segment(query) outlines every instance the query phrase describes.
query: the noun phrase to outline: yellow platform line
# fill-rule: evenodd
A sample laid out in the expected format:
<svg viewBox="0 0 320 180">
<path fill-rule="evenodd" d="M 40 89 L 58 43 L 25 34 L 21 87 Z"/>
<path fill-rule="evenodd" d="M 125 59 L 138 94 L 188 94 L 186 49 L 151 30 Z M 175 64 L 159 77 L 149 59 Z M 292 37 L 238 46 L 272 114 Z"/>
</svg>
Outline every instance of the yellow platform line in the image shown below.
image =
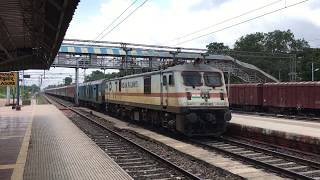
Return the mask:
<svg viewBox="0 0 320 180">
<path fill-rule="evenodd" d="M 0 169 L 14 169 L 16 166 L 16 164 L 8 164 L 4 165 L 0 165 Z"/>
<path fill-rule="evenodd" d="M 23 178 L 24 169 L 26 161 L 29 144 L 31 133 L 32 126 L 32 122 L 34 117 L 34 106 L 32 106 L 32 112 L 27 129 L 22 143 L 18 157 L 14 168 L 13 173 L 11 177 L 11 180 L 22 180 Z"/>
<path fill-rule="evenodd" d="M 8 136 L 4 136 L 0 137 L 0 139 L 5 139 L 16 138 L 25 137 L 23 136 L 19 135 L 17 136 L 16 136 L 12 135 L 14 136 L 10 135 Z"/>
</svg>

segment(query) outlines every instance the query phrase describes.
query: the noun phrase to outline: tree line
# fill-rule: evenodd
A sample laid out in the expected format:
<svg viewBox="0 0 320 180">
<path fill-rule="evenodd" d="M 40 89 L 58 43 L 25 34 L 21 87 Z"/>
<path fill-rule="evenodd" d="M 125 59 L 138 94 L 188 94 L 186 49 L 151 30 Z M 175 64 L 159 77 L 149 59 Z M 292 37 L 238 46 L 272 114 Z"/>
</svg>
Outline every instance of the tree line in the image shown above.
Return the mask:
<svg viewBox="0 0 320 180">
<path fill-rule="evenodd" d="M 297 38 L 294 35 L 290 30 L 282 31 L 277 30 L 267 33 L 257 32 L 240 37 L 234 44 L 232 49 L 223 43 L 213 42 L 206 46 L 209 53 L 218 54 L 227 54 L 241 61 L 252 64 L 282 81 L 289 81 L 290 66 L 291 60 L 296 60 L 297 64 L 297 81 L 310 81 L 312 72 L 311 67 L 312 62 L 313 62 L 315 69 L 320 68 L 320 49 L 310 48 L 309 44 L 306 40 Z M 320 80 L 320 73 L 318 70 L 315 74 L 315 80 Z"/>
</svg>

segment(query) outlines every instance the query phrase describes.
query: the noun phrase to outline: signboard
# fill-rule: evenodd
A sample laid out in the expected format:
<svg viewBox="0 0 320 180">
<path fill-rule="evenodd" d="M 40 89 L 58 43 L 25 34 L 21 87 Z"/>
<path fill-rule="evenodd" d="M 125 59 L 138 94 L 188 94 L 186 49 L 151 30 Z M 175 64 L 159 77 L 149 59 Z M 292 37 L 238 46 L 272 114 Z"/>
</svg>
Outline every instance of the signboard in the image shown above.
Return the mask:
<svg viewBox="0 0 320 180">
<path fill-rule="evenodd" d="M 2 73 L 1 71 L 0 76 L 0 86 L 15 86 L 17 82 L 17 76 L 16 72 L 4 72 Z"/>
</svg>

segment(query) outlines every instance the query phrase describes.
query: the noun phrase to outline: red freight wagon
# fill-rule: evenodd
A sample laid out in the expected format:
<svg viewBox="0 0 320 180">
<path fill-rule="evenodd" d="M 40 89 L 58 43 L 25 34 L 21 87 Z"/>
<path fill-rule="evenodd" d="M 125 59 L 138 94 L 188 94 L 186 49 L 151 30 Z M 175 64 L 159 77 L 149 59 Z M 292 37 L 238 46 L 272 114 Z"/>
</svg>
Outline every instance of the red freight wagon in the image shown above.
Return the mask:
<svg viewBox="0 0 320 180">
<path fill-rule="evenodd" d="M 66 89 L 66 96 L 70 98 L 74 98 L 75 96 L 75 86 L 73 85 L 69 85 L 71 86 L 67 86 Z"/>
<path fill-rule="evenodd" d="M 230 88 L 229 93 L 229 101 L 231 106 L 235 107 L 239 107 L 247 109 L 248 108 L 256 108 L 259 106 L 261 107 L 263 103 L 263 92 L 262 84 L 255 83 L 253 84 L 231 84 L 229 88 Z"/>
<path fill-rule="evenodd" d="M 263 89 L 263 106 L 269 108 L 280 108 L 277 110 L 281 111 L 284 109 L 288 110 L 311 109 L 320 109 L 320 82 L 289 82 L 287 83 L 268 83 L 264 84 Z"/>
</svg>

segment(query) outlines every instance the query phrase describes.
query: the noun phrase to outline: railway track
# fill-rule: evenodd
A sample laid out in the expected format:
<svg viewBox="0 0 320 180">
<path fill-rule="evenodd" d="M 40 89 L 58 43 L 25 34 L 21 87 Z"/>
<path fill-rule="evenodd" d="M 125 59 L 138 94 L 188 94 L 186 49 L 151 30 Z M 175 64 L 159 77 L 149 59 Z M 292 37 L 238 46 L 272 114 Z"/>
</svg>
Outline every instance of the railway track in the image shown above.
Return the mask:
<svg viewBox="0 0 320 180">
<path fill-rule="evenodd" d="M 220 138 L 222 139 L 210 140 L 190 140 L 194 143 L 216 151 L 218 151 L 236 158 L 240 160 L 248 162 L 268 170 L 275 172 L 284 176 L 296 179 L 316 179 L 320 180 L 320 163 L 293 156 L 275 151 L 261 148 L 253 145 L 227 138 Z M 146 167 L 153 167 L 153 169 L 158 169 L 152 165 L 156 163 L 149 163 L 144 160 L 145 154 L 141 158 L 141 153 L 134 154 L 130 151 L 134 148 L 130 146 L 122 145 L 117 145 L 120 140 L 118 139 L 110 139 L 109 136 L 107 141 L 104 135 L 98 134 L 99 135 L 93 138 L 102 149 L 110 149 L 106 151 L 106 154 L 109 150 L 109 156 L 113 157 L 120 165 L 129 164 L 125 162 L 127 157 L 131 158 L 133 168 L 123 166 L 127 171 L 133 173 L 132 171 L 141 166 L 148 165 L 136 173 L 148 172 Z M 172 179 L 180 178 L 182 177 L 169 173 L 167 178 Z M 141 160 L 143 163 L 135 165 L 134 160 Z M 90 116 L 90 113 L 80 113 L 84 116 Z M 197 178 L 194 174 L 190 179 Z M 139 177 L 138 179 L 150 178 L 144 177 Z M 159 175 L 161 173 L 155 173 L 155 175 Z M 157 168 L 161 170 L 163 167 Z M 168 172 L 171 170 L 167 170 L 164 172 Z M 121 155 L 118 158 L 117 155 Z M 160 178 L 159 176 L 154 178 Z"/>
<path fill-rule="evenodd" d="M 82 130 L 102 149 L 121 167 L 130 175 L 135 179 L 201 179 L 193 174 L 183 169 L 171 162 L 163 158 L 139 145 L 134 142 L 102 124 L 97 118 L 92 116 L 88 113 L 81 112 L 73 107 L 66 105 L 57 99 L 53 100 L 46 98 L 52 103 L 57 104 L 59 109 L 65 110 L 69 110 L 81 117 L 80 119 L 74 120 L 74 123 Z"/>
<path fill-rule="evenodd" d="M 313 179 L 320 180 L 320 163 L 293 156 L 275 151 L 261 148 L 254 145 L 241 142 L 231 139 L 223 137 L 215 140 L 203 140 L 195 139 L 190 141 L 212 150 L 218 151 L 244 161 L 251 163 L 258 166 L 292 178 L 297 179 L 305 179 L 309 180 Z"/>
</svg>

